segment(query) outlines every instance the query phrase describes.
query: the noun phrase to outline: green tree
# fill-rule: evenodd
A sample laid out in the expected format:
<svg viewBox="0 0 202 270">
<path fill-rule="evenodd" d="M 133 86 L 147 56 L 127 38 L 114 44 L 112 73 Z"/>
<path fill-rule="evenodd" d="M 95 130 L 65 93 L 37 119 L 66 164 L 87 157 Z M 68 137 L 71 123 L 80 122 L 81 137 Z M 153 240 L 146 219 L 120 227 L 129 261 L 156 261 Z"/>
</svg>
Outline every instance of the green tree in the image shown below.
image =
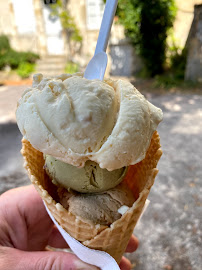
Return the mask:
<svg viewBox="0 0 202 270">
<path fill-rule="evenodd" d="M 117 14 L 119 18 L 119 22 L 124 26 L 126 36 L 129 37 L 132 43 L 135 47 L 137 52 L 142 58 L 145 64 L 146 69 L 149 76 L 154 76 L 163 72 L 166 58 L 167 41 L 168 31 L 172 28 L 173 24 L 176 14 L 176 8 L 174 0 L 119 0 L 119 6 L 118 4 Z"/>
<path fill-rule="evenodd" d="M 51 14 L 51 16 L 55 17 L 55 16 L 59 18 L 61 23 L 62 28 L 66 35 L 69 53 L 68 56 L 70 61 L 71 59 L 72 61 L 71 57 L 77 52 L 81 49 L 81 47 L 82 37 L 78 28 L 75 23 L 74 19 L 70 14 L 69 10 L 67 8 L 67 2 L 69 1 L 59 0 L 58 0 L 56 4 L 51 4 L 50 7 L 52 11 Z"/>
</svg>

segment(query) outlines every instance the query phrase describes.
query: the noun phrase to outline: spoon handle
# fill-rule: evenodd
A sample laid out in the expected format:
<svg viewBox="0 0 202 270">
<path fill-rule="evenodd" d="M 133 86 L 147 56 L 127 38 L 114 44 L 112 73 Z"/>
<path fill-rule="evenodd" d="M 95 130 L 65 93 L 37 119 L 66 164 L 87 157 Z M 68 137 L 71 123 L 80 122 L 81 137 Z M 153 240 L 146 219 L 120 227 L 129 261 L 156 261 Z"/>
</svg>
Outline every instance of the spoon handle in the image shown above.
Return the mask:
<svg viewBox="0 0 202 270">
<path fill-rule="evenodd" d="M 96 47 L 95 51 L 95 55 L 98 53 L 107 51 L 106 50 L 110 33 L 112 24 L 116 10 L 118 2 L 118 0 L 107 0 L 106 3 L 104 13 L 102 20 L 101 27 L 100 29 Z"/>
</svg>

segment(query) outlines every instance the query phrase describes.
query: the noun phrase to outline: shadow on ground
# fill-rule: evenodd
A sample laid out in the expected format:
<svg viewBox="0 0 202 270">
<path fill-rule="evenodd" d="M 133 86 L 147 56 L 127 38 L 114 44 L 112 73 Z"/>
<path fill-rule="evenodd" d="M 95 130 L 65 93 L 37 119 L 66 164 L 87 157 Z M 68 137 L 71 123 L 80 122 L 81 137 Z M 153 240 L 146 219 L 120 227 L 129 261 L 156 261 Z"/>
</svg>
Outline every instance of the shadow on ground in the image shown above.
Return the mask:
<svg viewBox="0 0 202 270">
<path fill-rule="evenodd" d="M 18 128 L 16 123 L 6 123 L 0 125 L 0 194 L 9 189 L 20 186 L 25 185 L 30 183 L 30 182 L 23 167 L 23 159 L 20 153 L 21 147 L 21 140 L 22 136 Z"/>
</svg>

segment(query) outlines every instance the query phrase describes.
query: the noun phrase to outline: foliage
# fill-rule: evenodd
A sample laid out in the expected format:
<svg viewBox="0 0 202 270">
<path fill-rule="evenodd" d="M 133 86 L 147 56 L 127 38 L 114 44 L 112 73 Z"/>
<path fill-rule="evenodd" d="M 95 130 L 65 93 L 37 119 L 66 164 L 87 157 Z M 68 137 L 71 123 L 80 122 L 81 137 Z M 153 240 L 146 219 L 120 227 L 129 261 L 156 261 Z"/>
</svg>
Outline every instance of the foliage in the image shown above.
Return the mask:
<svg viewBox="0 0 202 270">
<path fill-rule="evenodd" d="M 4 35 L 1 35 L 0 38 L 0 56 L 4 54 L 10 50 L 10 45 L 8 37 Z"/>
<path fill-rule="evenodd" d="M 173 24 L 176 14 L 176 8 L 174 0 L 144 0 L 146 1 L 138 0 L 119 0 L 119 5 L 117 10 L 117 14 L 119 18 L 119 22 L 124 26 L 126 36 L 129 37 L 132 43 L 135 47 L 138 54 L 143 58 L 147 71 L 150 76 L 154 76 L 163 72 L 166 59 L 167 38 L 169 29 L 173 26 Z"/>
<path fill-rule="evenodd" d="M 82 38 L 76 25 L 74 21 L 74 18 L 70 15 L 69 11 L 65 8 L 61 0 L 58 0 L 56 4 L 53 4 L 50 6 L 52 11 L 51 16 L 55 16 L 60 18 L 61 24 L 63 28 L 63 29 L 67 30 L 70 36 L 71 36 L 70 38 L 75 41 L 82 41 Z"/>
<path fill-rule="evenodd" d="M 65 73 L 71 74 L 75 73 L 79 71 L 79 65 L 76 63 L 72 62 L 68 62 L 66 65 L 65 69 Z"/>
<path fill-rule="evenodd" d="M 18 75 L 22 78 L 28 78 L 32 72 L 33 73 L 35 70 L 35 65 L 36 64 L 27 62 L 23 62 L 18 66 L 17 71 L 16 69 Z"/>
<path fill-rule="evenodd" d="M 61 25 L 66 34 L 68 46 L 69 46 L 69 50 L 72 55 L 81 48 L 82 37 L 78 28 L 75 23 L 74 19 L 70 14 L 62 0 L 58 0 L 56 4 L 49 5 L 52 11 L 50 16 L 57 17 L 60 19 Z"/>
<path fill-rule="evenodd" d="M 159 76 L 159 75 L 155 77 L 155 85 L 158 87 L 166 88 L 175 87 L 185 87 L 189 86 L 193 87 L 195 86 L 193 83 L 189 82 L 184 82 L 187 56 L 187 49 L 185 48 L 181 48 L 181 47 L 177 45 L 176 41 L 173 39 L 171 44 L 168 49 L 168 54 L 169 60 L 167 72 L 164 74 Z"/>
<path fill-rule="evenodd" d="M 175 77 L 175 74 L 171 72 L 166 72 L 166 73 L 159 75 L 157 75 L 155 76 L 153 86 L 156 88 L 170 89 L 173 88 L 189 89 L 201 88 L 201 83 L 190 81 L 186 81 Z"/>
<path fill-rule="evenodd" d="M 183 49 L 178 46 L 177 46 L 175 41 L 174 40 L 172 44 L 169 48 L 168 53 L 169 53 L 170 67 L 171 72 L 173 73 L 175 78 L 180 80 L 184 80 L 185 72 L 187 57 L 187 48 L 183 48 Z"/>
<path fill-rule="evenodd" d="M 185 47 L 181 52 L 177 52 L 176 50 L 176 53 L 170 56 L 170 67 L 166 73 L 162 75 L 159 75 L 155 76 L 155 86 L 165 88 L 176 87 L 174 86 L 184 87 L 189 86 L 194 87 L 194 84 L 190 82 L 188 82 L 184 83 L 185 71 L 187 55 L 187 51 Z"/>
<path fill-rule="evenodd" d="M 11 49 L 5 53 L 6 54 L 1 55 L 0 60 L 0 69 L 2 69 L 6 66 L 10 66 L 12 70 L 13 69 L 16 69 L 22 63 L 26 62 L 31 63 L 35 63 L 36 61 L 39 57 L 37 54 L 30 52 L 18 52 L 12 49 Z"/>
<path fill-rule="evenodd" d="M 181 84 L 181 80 L 175 78 L 174 74 L 169 72 L 164 74 L 158 75 L 156 75 L 154 79 L 154 87 L 161 88 L 170 88 L 178 86 L 182 85 Z"/>
<path fill-rule="evenodd" d="M 29 77 L 30 73 L 32 73 L 34 70 L 36 60 L 39 59 L 39 55 L 32 52 L 18 52 L 12 49 L 10 46 L 8 37 L 4 36 L 0 36 L 0 70 L 4 69 L 7 66 L 14 70 L 17 70 L 18 75 L 22 77 L 23 78 Z"/>
</svg>

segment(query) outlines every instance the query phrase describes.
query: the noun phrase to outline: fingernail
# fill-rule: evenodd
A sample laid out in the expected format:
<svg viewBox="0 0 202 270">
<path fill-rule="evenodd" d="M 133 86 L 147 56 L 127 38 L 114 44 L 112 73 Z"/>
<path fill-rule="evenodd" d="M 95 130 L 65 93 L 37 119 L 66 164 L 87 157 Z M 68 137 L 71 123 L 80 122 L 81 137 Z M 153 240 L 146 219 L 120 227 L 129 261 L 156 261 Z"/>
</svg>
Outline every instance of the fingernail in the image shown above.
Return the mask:
<svg viewBox="0 0 202 270">
<path fill-rule="evenodd" d="M 75 266 L 77 270 L 98 270 L 100 269 L 95 266 L 91 265 L 90 265 L 81 261 L 78 260 L 74 262 Z"/>
</svg>

